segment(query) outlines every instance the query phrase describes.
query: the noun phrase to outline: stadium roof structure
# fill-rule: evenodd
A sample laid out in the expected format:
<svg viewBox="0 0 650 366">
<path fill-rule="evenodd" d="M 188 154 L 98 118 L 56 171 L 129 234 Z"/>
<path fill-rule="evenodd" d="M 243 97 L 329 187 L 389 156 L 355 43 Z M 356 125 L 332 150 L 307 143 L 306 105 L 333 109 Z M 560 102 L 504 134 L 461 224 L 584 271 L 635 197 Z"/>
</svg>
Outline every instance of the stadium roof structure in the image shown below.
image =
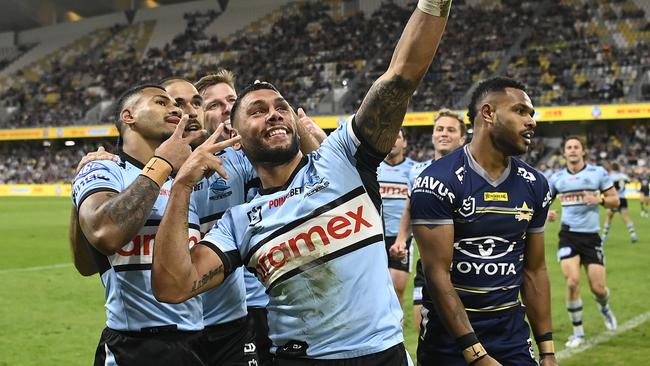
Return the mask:
<svg viewBox="0 0 650 366">
<path fill-rule="evenodd" d="M 0 19 L 0 32 L 19 31 L 95 16 L 116 12 L 133 10 L 141 8 L 149 8 L 164 5 L 185 2 L 192 0 L 0 0 L 0 9 L 4 14 Z"/>
</svg>

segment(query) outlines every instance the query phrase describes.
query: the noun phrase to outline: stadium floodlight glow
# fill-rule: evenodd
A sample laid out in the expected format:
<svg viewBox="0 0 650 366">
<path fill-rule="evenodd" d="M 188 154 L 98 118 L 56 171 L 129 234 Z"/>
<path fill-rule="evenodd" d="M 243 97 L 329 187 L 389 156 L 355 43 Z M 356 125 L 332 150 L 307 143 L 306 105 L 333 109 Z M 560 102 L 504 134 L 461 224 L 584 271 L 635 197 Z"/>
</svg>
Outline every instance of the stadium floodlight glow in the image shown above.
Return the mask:
<svg viewBox="0 0 650 366">
<path fill-rule="evenodd" d="M 68 141 L 65 141 L 64 145 L 69 147 L 74 146 L 75 146 L 75 141 L 71 140 L 66 140 Z"/>
<path fill-rule="evenodd" d="M 42 145 L 45 147 L 49 147 L 51 146 L 51 142 L 47 140 L 44 140 Z"/>
</svg>

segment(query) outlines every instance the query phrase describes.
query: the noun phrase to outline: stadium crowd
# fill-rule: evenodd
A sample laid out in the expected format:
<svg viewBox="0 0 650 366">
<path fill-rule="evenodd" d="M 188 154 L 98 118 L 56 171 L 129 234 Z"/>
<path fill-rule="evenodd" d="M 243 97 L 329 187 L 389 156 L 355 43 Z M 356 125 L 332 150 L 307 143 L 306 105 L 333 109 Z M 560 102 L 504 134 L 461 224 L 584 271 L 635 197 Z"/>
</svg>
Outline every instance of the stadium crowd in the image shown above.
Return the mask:
<svg viewBox="0 0 650 366">
<path fill-rule="evenodd" d="M 345 113 L 355 110 L 371 82 L 386 65 L 391 51 L 409 14 L 407 9 L 388 1 L 372 15 L 354 14 L 342 18 L 336 17 L 325 2 L 306 2 L 296 5 L 287 5 L 265 33 L 245 32 L 225 40 L 206 36 L 203 29 L 221 14 L 216 11 L 185 13 L 186 29 L 161 49 L 153 48 L 144 51 L 153 24 L 116 25 L 107 32 L 101 29 L 89 35 L 88 48 L 63 61 L 56 55 L 45 59 L 45 67 L 28 67 L 14 75 L 17 82 L 0 94 L 0 106 L 11 107 L 9 117 L 0 117 L 0 128 L 14 128 L 103 123 L 107 113 L 91 114 L 102 101 L 112 101 L 134 81 L 154 81 L 170 75 L 182 75 L 191 79 L 219 65 L 230 69 L 240 75 L 238 82 L 243 86 L 256 79 L 267 80 L 287 90 L 287 99 L 311 112 L 335 88 L 348 88 L 340 106 Z M 462 108 L 463 97 L 477 80 L 501 72 L 525 81 L 537 105 L 577 104 L 624 101 L 636 76 L 647 70 L 650 63 L 650 46 L 642 36 L 626 44 L 612 43 L 593 27 L 604 13 L 615 24 L 634 21 L 644 14 L 642 9 L 616 4 L 604 9 L 595 9 L 582 2 L 547 1 L 540 7 L 529 1 L 502 0 L 479 10 L 463 0 L 455 2 L 455 17 L 464 21 L 452 21 L 439 50 L 441 57 L 435 61 L 412 100 L 410 110 L 436 110 L 443 106 Z M 533 10 L 543 12 L 544 17 L 533 17 Z M 229 55 L 220 60 L 215 56 L 225 53 Z M 286 36 L 292 37 L 292 43 L 286 44 Z"/>
</svg>

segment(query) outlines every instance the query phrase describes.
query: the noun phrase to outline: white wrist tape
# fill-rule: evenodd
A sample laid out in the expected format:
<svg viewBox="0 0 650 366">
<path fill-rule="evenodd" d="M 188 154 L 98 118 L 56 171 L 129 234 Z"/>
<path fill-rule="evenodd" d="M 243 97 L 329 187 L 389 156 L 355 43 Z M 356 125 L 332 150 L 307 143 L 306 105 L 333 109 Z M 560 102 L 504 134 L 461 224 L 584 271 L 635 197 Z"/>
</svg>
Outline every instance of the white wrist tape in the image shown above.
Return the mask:
<svg viewBox="0 0 650 366">
<path fill-rule="evenodd" d="M 433 16 L 443 17 L 447 17 L 449 15 L 451 6 L 452 0 L 418 0 L 417 8 L 424 12 Z"/>
</svg>

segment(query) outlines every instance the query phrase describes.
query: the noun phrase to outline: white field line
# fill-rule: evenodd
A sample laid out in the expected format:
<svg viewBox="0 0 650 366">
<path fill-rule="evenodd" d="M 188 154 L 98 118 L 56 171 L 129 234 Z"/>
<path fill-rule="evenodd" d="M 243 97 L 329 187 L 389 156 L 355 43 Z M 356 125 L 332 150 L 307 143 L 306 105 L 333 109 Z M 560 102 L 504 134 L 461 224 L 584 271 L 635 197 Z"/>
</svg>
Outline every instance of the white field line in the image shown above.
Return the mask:
<svg viewBox="0 0 650 366">
<path fill-rule="evenodd" d="M 62 263 L 58 264 L 41 266 L 37 266 L 21 268 L 4 269 L 0 270 L 0 274 L 10 273 L 25 272 L 37 271 L 63 268 L 73 265 L 70 263 Z"/>
<path fill-rule="evenodd" d="M 601 343 L 603 343 L 621 334 L 637 327 L 650 319 L 650 311 L 641 314 L 619 326 L 615 331 L 607 331 L 592 338 L 587 338 L 587 341 L 580 346 L 572 349 L 567 348 L 557 353 L 556 357 L 558 361 L 566 360 L 577 354 L 585 351 Z"/>
</svg>

